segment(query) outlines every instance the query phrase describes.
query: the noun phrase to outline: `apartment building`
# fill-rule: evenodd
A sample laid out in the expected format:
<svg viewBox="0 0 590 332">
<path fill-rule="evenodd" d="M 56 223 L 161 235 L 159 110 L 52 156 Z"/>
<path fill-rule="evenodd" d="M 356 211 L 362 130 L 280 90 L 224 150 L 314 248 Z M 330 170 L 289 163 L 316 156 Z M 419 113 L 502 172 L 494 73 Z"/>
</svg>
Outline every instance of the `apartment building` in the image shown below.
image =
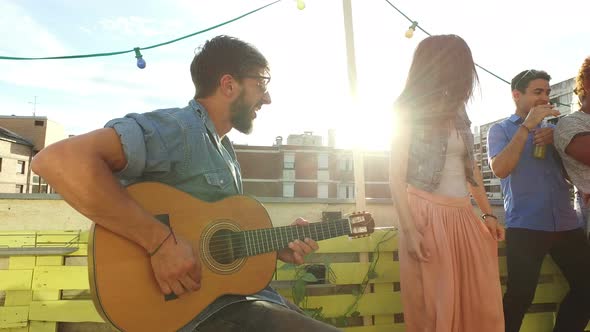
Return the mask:
<svg viewBox="0 0 590 332">
<path fill-rule="evenodd" d="M 63 126 L 42 116 L 5 116 L 0 116 L 0 127 L 3 128 L 3 133 L 0 151 L 0 158 L 7 167 L 2 166 L 2 172 L 0 176 L 0 192 L 7 193 L 14 193 L 15 191 L 21 193 L 49 193 L 53 191 L 41 178 L 30 171 L 30 162 L 33 156 L 44 147 L 67 137 Z M 14 175 L 9 170 L 14 169 L 12 164 L 16 163 L 17 173 L 22 167 L 22 173 Z M 8 172 L 3 172 L 5 168 Z"/>
<path fill-rule="evenodd" d="M 562 116 L 564 116 L 570 113 L 579 110 L 577 106 L 578 100 L 577 96 L 575 95 L 573 91 L 575 87 L 575 78 L 570 78 L 570 79 L 551 85 L 552 90 L 550 96 L 550 102 L 555 105 L 556 105 Z"/>
<path fill-rule="evenodd" d="M 355 189 L 353 151 L 349 150 L 335 149 L 331 143 L 329 147 L 323 145 L 321 136 L 313 135 L 310 131 L 300 135 L 290 135 L 285 145 L 282 138 L 278 136 L 273 146 L 258 146 L 236 145 L 235 149 L 241 166 L 245 193 L 258 197 L 308 198 L 327 199 L 354 199 Z M 364 167 L 364 178 L 365 194 L 367 198 L 390 199 L 388 176 L 388 155 L 386 151 L 380 152 L 362 152 Z"/>
<path fill-rule="evenodd" d="M 0 127 L 0 193 L 25 193 L 30 191 L 31 174 L 29 165 L 33 155 L 33 143 L 21 136 L 5 128 Z"/>
</svg>

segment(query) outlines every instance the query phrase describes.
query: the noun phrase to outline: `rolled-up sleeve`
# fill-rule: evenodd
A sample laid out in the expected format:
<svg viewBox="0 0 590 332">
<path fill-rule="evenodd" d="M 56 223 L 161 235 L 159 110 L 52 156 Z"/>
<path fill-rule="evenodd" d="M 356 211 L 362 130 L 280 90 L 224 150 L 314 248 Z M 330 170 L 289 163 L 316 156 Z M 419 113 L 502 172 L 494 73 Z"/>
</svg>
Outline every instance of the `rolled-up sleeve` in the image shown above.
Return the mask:
<svg viewBox="0 0 590 332">
<path fill-rule="evenodd" d="M 151 178 L 159 178 L 164 177 L 170 172 L 172 163 L 181 159 L 184 149 L 182 145 L 182 132 L 179 128 L 177 120 L 163 112 L 151 112 L 142 114 L 131 113 L 122 118 L 109 121 L 105 126 L 115 129 L 119 136 L 127 161 L 126 167 L 116 175 L 122 180 L 132 180 L 149 174 Z M 176 150 L 175 156 L 171 154 L 170 149 Z"/>
<path fill-rule="evenodd" d="M 146 147 L 143 130 L 134 119 L 125 117 L 111 120 L 105 126 L 105 128 L 113 128 L 119 136 L 127 162 L 126 167 L 116 174 L 121 178 L 131 179 L 141 176 L 145 168 L 146 162 Z"/>
<path fill-rule="evenodd" d="M 488 162 L 491 164 L 492 159 L 497 155 L 506 147 L 509 142 L 509 140 L 505 132 L 502 127 L 498 124 L 494 124 L 488 131 L 487 143 L 488 157 Z"/>
</svg>

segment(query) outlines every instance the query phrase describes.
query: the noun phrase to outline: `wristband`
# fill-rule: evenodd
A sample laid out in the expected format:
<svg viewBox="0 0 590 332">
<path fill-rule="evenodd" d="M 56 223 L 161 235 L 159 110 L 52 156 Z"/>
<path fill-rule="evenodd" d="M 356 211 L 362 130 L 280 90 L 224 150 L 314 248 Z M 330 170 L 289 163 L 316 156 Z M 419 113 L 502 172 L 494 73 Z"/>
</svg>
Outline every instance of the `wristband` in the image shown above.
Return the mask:
<svg viewBox="0 0 590 332">
<path fill-rule="evenodd" d="M 498 220 L 497 216 L 496 216 L 492 214 L 485 213 L 480 216 L 482 220 L 484 220 L 485 222 L 486 218 L 491 217 L 497 220 Z"/>
<path fill-rule="evenodd" d="M 177 244 L 177 241 L 174 233 L 172 229 L 173 228 L 170 228 L 170 232 L 161 242 L 152 252 L 149 252 L 149 256 L 151 257 L 155 255 L 166 241 L 171 235 L 173 237 L 176 244 Z"/>
<path fill-rule="evenodd" d="M 520 124 L 520 127 L 522 127 L 526 129 L 528 133 L 531 133 L 532 130 L 523 124 Z"/>
</svg>

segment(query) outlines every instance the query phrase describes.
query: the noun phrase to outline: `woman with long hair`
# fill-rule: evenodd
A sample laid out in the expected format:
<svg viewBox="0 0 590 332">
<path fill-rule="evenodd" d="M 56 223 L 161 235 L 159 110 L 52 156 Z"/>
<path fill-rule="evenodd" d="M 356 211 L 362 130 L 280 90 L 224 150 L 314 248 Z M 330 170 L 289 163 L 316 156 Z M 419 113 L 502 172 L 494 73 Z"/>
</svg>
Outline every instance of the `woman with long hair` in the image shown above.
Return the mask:
<svg viewBox="0 0 590 332">
<path fill-rule="evenodd" d="M 504 329 L 497 251 L 497 241 L 504 239 L 504 230 L 492 212 L 483 184 L 481 173 L 474 160 L 473 146 L 474 141 L 465 107 L 478 80 L 471 52 L 465 41 L 456 35 L 440 35 L 429 37 L 420 42 L 415 51 L 404 90 L 396 101 L 394 110 L 398 129 L 393 138 L 390 160 L 390 188 L 399 219 L 400 236 L 399 251 L 402 297 L 407 332 L 498 332 Z M 470 193 L 483 213 L 481 217 L 476 216 L 471 203 Z"/>
</svg>

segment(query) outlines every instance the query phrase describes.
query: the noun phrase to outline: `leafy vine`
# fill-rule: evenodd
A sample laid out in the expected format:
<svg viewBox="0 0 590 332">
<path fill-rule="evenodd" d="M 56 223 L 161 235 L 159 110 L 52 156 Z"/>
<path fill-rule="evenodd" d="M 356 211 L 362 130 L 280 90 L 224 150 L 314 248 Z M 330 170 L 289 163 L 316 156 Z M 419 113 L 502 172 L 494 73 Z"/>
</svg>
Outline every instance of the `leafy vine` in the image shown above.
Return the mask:
<svg viewBox="0 0 590 332">
<path fill-rule="evenodd" d="M 352 294 L 354 298 L 353 302 L 348 306 L 344 313 L 336 317 L 330 318 L 325 317 L 322 312 L 323 307 L 312 308 L 308 306 L 308 297 L 306 293 L 306 288 L 308 284 L 318 282 L 318 278 L 311 272 L 308 269 L 309 264 L 300 265 L 286 264 L 279 269 L 286 270 L 295 270 L 295 274 L 291 291 L 291 295 L 294 303 L 303 310 L 305 314 L 315 319 L 327 322 L 336 326 L 348 326 L 348 318 L 361 316 L 358 310 L 359 302 L 365 293 L 370 282 L 378 277 L 378 273 L 376 271 L 376 267 L 380 257 L 380 246 L 398 234 L 396 231 L 390 230 L 385 232 L 373 250 L 374 254 L 373 258 L 365 275 L 358 289 L 353 289 Z M 329 262 L 324 262 L 326 274 L 327 282 L 331 283 L 336 280 L 336 276 L 334 272 L 331 268 Z"/>
</svg>

